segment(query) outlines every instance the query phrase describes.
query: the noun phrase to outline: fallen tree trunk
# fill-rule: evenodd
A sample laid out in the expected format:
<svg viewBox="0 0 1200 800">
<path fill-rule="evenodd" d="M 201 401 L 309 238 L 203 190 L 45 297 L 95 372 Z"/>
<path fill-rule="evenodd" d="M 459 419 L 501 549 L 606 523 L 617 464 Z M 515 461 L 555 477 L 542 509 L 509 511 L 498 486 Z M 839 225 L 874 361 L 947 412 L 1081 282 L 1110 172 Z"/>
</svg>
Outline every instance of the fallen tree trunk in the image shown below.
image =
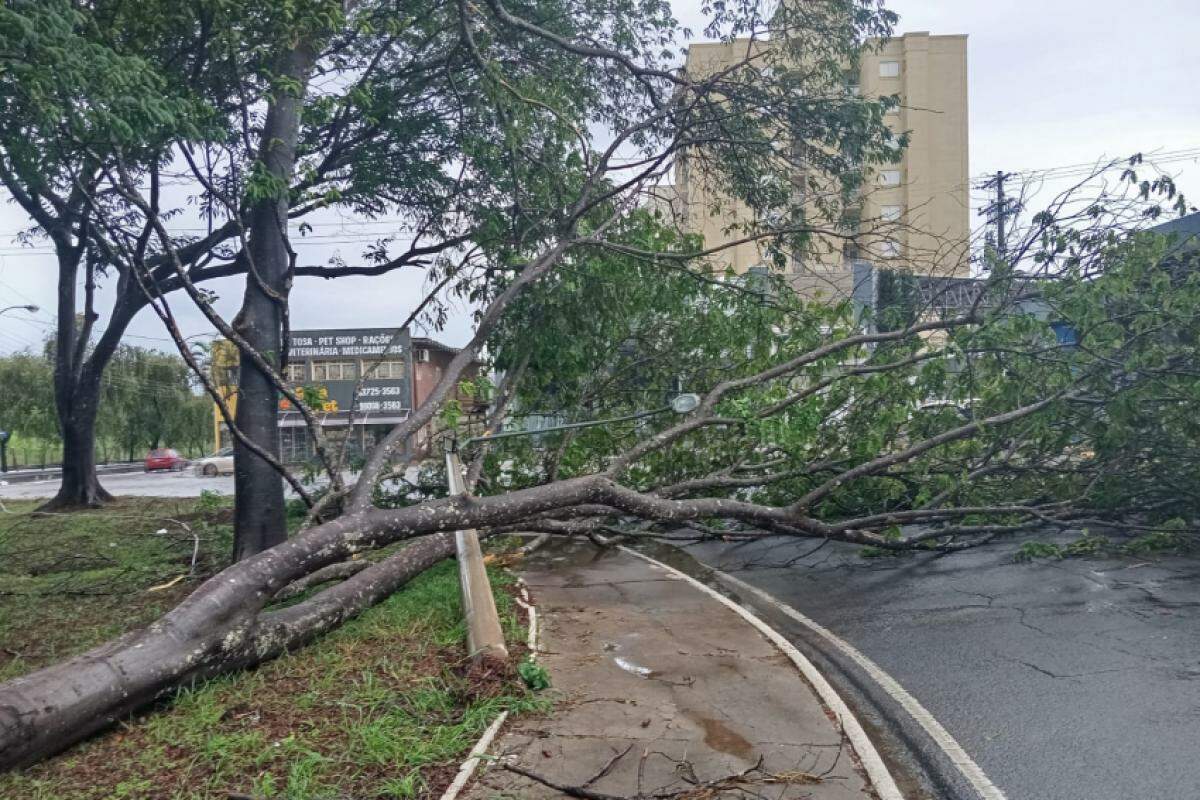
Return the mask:
<svg viewBox="0 0 1200 800">
<path fill-rule="evenodd" d="M 360 512 L 319 525 L 275 547 L 237 563 L 205 582 L 178 606 L 147 628 L 132 632 L 71 659 L 0 684 L 0 770 L 28 765 L 63 749 L 182 686 L 204 678 L 260 663 L 301 645 L 383 599 L 414 576 L 454 552 L 452 530 L 511 523 L 530 515 L 587 498 L 598 487 L 595 481 L 579 480 L 558 485 L 553 492 L 541 487 L 498 498 L 450 498 L 408 508 Z M 391 556 L 293 606 L 275 610 L 263 610 L 284 587 L 361 552 L 417 537 L 422 537 Z"/>
<path fill-rule="evenodd" d="M 442 532 L 413 541 L 391 557 L 365 568 L 349 579 L 297 605 L 260 614 L 241 608 L 232 609 L 207 597 L 191 613 L 207 607 L 213 611 L 212 624 L 189 628 L 187 619 L 163 619 L 148 628 L 131 633 L 76 658 L 9 682 L 0 691 L 0 765 L 7 769 L 35 763 L 108 726 L 175 689 L 209 677 L 259 664 L 303 645 L 386 598 L 417 575 L 454 553 L 454 535 Z"/>
<path fill-rule="evenodd" d="M 67 661 L 0 684 L 0 770 L 27 765 L 55 753 L 179 687 L 210 676 L 257 664 L 302 644 L 384 598 L 415 575 L 453 552 L 453 537 L 447 532 L 464 529 L 502 529 L 553 512 L 601 508 L 668 521 L 721 516 L 766 526 L 786 526 L 792 535 L 813 536 L 867 544 L 887 544 L 881 537 L 861 532 L 835 530 L 792 509 L 772 508 L 726 499 L 673 500 L 644 495 L 597 474 L 488 497 L 455 496 L 401 509 L 368 508 L 316 526 L 279 545 L 230 566 L 200 586 L 178 606 L 145 629 L 135 631 Z M 418 537 L 423 537 L 379 562 L 293 606 L 269 611 L 266 607 L 287 586 L 360 553 Z"/>
<path fill-rule="evenodd" d="M 273 598 L 277 602 L 294 598 L 315 587 L 324 583 L 346 579 L 371 566 L 371 562 L 363 561 L 349 561 L 330 565 L 300 579 L 285 587 Z"/>
</svg>

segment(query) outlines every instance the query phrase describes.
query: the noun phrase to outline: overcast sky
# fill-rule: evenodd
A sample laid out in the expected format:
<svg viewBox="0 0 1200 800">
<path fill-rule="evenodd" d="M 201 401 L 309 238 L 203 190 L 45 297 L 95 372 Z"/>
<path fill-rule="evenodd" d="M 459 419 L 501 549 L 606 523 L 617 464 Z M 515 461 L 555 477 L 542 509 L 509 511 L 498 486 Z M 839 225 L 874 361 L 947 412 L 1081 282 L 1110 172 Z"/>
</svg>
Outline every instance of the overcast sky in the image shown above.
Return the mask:
<svg viewBox="0 0 1200 800">
<path fill-rule="evenodd" d="M 999 170 L 1020 171 L 1083 163 L 1138 152 L 1168 152 L 1200 148 L 1200 61 L 1196 56 L 1200 35 L 1200 13 L 1195 0 L 1020 0 L 893 0 L 889 5 L 901 15 L 900 31 L 927 31 L 937 34 L 969 34 L 970 156 L 972 176 Z M 405 317 L 421 276 L 405 274 L 376 279 L 298 280 L 292 294 L 293 327 L 383 327 Z M 55 269 L 46 244 L 29 251 L 13 241 L 13 233 L 27 222 L 18 208 L 7 203 L 0 207 L 0 306 L 31 302 L 43 307 L 37 315 L 9 312 L 0 318 L 0 353 L 38 346 L 53 324 Z M 386 226 L 340 225 L 336 218 L 327 217 L 297 249 L 312 262 L 340 252 L 348 259 L 356 257 L 364 241 L 386 230 Z M 170 348 L 158 320 L 147 310 L 130 326 L 130 343 Z M 1170 164 L 1184 192 L 1194 200 L 1200 197 L 1200 162 L 1191 157 Z M 237 280 L 211 284 L 222 298 L 218 308 L 231 319 L 241 299 Z M 679 20 L 696 31 L 702 28 L 701 0 L 674 0 Z M 176 304 L 188 334 L 203 334 L 209 329 L 182 296 Z M 435 336 L 457 344 L 467 335 L 466 315 L 461 313 L 448 330 Z"/>
</svg>

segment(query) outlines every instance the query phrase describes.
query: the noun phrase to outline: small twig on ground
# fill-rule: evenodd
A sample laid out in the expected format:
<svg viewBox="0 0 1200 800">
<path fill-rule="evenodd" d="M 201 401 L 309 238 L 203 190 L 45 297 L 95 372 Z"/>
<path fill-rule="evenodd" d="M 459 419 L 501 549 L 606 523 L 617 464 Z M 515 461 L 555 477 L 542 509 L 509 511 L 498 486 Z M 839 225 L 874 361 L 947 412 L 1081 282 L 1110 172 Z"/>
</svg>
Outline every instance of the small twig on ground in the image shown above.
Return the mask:
<svg viewBox="0 0 1200 800">
<path fill-rule="evenodd" d="M 146 591 L 149 592 L 155 592 L 164 590 L 172 587 L 188 577 L 192 573 L 180 575 L 169 581 L 164 583 L 149 587 Z"/>
<path fill-rule="evenodd" d="M 571 786 L 557 783 L 538 774 L 513 764 L 500 763 L 504 769 L 527 778 L 535 782 L 571 797 L 583 798 L 587 800 L 630 800 L 625 797 L 597 792 L 591 790 L 583 786 Z"/>
<path fill-rule="evenodd" d="M 616 754 L 591 778 L 581 785 L 584 787 L 589 787 L 607 775 L 618 762 L 633 748 L 634 744 L 632 743 L 622 751 Z"/>
</svg>

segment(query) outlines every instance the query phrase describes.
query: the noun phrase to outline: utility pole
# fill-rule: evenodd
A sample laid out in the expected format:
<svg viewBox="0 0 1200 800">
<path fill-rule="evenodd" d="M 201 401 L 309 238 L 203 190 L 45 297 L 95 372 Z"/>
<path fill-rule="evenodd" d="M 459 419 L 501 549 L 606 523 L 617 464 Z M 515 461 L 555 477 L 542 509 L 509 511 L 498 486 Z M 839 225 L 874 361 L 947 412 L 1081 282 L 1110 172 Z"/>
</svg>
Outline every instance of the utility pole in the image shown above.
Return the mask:
<svg viewBox="0 0 1200 800">
<path fill-rule="evenodd" d="M 469 655 L 476 661 L 500 659 L 506 660 L 508 655 L 477 533 L 472 529 L 456 531 L 456 545 L 463 610 L 467 625 Z M 466 493 L 461 462 L 456 452 L 446 452 L 445 459 L 449 491 L 451 495 L 461 495 Z"/>
<path fill-rule="evenodd" d="M 1006 220 L 1007 216 L 1015 211 L 1005 193 L 1005 183 L 1014 174 L 997 171 L 995 175 L 983 183 L 980 187 L 986 189 L 995 189 L 996 196 L 994 201 L 982 210 L 996 227 L 994 244 L 998 259 L 1002 262 L 1006 262 L 1008 251 Z"/>
<path fill-rule="evenodd" d="M 1002 171 L 997 171 L 995 178 L 996 189 L 997 229 L 997 248 L 1001 259 L 1005 259 L 1007 255 L 1007 242 L 1005 226 L 1006 208 L 1006 201 L 1004 189 L 1005 180 L 1009 177 Z"/>
</svg>

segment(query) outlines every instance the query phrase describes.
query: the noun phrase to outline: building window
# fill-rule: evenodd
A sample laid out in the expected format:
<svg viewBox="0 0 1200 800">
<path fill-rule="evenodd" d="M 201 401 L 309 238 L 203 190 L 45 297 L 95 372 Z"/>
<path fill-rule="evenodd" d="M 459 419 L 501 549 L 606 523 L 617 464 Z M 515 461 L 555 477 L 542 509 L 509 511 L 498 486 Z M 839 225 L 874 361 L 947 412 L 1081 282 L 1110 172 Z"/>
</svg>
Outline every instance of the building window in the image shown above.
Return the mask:
<svg viewBox="0 0 1200 800">
<path fill-rule="evenodd" d="M 843 71 L 843 80 L 849 94 L 853 96 L 860 96 L 860 77 L 858 69 L 847 69 Z"/>
<path fill-rule="evenodd" d="M 285 373 L 285 377 L 288 383 L 293 384 L 300 384 L 307 380 L 307 366 L 305 362 L 293 362 L 288 364 Z"/>
<path fill-rule="evenodd" d="M 897 169 L 890 169 L 888 170 L 882 170 L 879 174 L 879 184 L 882 186 L 899 186 L 901 183 L 901 172 Z"/>
<path fill-rule="evenodd" d="M 398 360 L 375 362 L 365 362 L 363 373 L 368 379 L 400 379 L 405 377 L 405 362 Z"/>
<path fill-rule="evenodd" d="M 880 249 L 880 255 L 884 258 L 895 258 L 899 256 L 900 252 L 900 247 L 899 243 L 893 240 L 887 240 L 882 243 Z"/>
<path fill-rule="evenodd" d="M 312 380 L 317 381 L 348 380 L 353 380 L 357 378 L 356 364 L 352 362 L 314 362 Z"/>
<path fill-rule="evenodd" d="M 901 219 L 903 212 L 902 206 L 898 205 L 885 205 L 881 207 L 880 215 L 881 221 L 891 222 L 895 222 Z"/>
<path fill-rule="evenodd" d="M 879 64 L 879 76 L 882 78 L 895 78 L 900 76 L 900 61 L 881 61 Z"/>
<path fill-rule="evenodd" d="M 302 426 L 294 427 L 280 427 L 280 456 L 285 463 L 298 464 L 309 461 L 313 455 L 313 451 L 307 428 Z"/>
</svg>

